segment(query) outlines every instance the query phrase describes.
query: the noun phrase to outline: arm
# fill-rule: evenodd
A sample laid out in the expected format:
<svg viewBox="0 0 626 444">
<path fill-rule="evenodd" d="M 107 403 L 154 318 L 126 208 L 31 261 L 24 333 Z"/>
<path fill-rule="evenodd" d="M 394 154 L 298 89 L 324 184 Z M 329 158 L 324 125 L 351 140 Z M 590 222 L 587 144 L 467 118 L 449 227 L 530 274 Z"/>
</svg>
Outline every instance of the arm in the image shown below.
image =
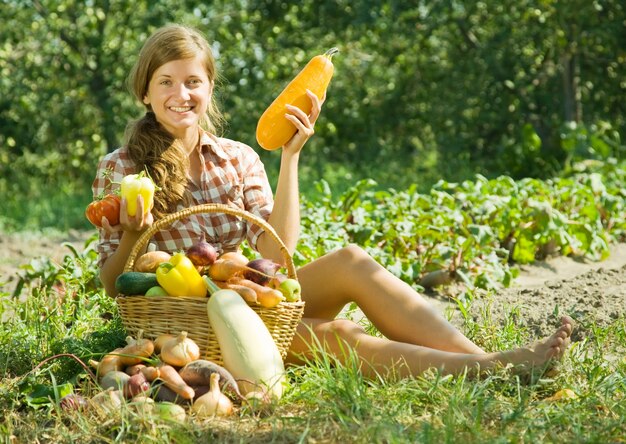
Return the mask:
<svg viewBox="0 0 626 444">
<path fill-rule="evenodd" d="M 320 113 L 322 104 L 325 98 L 319 99 L 311 92 L 307 90 L 307 94 L 311 100 L 312 104 L 311 114 L 307 116 L 302 110 L 288 105 L 289 114 L 285 117 L 292 122 L 298 131 L 284 146 L 281 155 L 281 163 L 274 201 L 274 208 L 270 216 L 269 221 L 285 244 L 292 255 L 295 250 L 300 232 L 300 207 L 298 177 L 298 167 L 300 151 L 304 145 L 314 133 L 314 125 Z M 284 259 L 277 244 L 268 236 L 262 235 L 258 238 L 257 249 L 262 256 L 282 263 Z"/>
</svg>

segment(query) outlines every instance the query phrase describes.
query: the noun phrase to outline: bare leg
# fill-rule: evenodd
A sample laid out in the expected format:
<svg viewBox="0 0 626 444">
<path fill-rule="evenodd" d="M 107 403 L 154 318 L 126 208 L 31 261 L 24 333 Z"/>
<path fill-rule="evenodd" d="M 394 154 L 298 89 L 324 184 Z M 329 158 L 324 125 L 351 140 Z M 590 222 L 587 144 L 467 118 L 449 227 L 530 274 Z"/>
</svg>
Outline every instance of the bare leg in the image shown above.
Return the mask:
<svg viewBox="0 0 626 444">
<path fill-rule="evenodd" d="M 502 352 L 472 354 L 441 351 L 417 345 L 370 336 L 359 326 L 351 321 L 343 320 L 328 321 L 316 319 L 305 319 L 300 325 L 291 347 L 287 362 L 298 363 L 313 357 L 314 344 L 321 344 L 323 350 L 334 356 L 341 362 L 345 363 L 346 349 L 350 348 L 356 352 L 359 358 L 362 373 L 367 377 L 373 377 L 379 374 L 386 375 L 391 368 L 397 377 L 408 377 L 417 376 L 431 368 L 436 368 L 447 374 L 458 374 L 467 370 L 473 373 L 481 372 L 509 364 L 520 366 L 524 370 L 543 367 L 551 361 L 560 359 L 569 344 L 574 322 L 568 317 L 563 317 L 559 328 L 550 336 L 530 346 Z"/>
<path fill-rule="evenodd" d="M 465 353 L 485 353 L 482 349 L 472 342 L 442 316 L 420 295 L 407 284 L 386 270 L 358 246 L 351 245 L 326 255 L 306 265 L 298 271 L 298 278 L 302 286 L 303 298 L 306 303 L 304 317 L 330 320 L 334 319 L 344 306 L 354 301 L 378 330 L 389 339 L 405 343 L 419 345 L 438 350 Z"/>
</svg>

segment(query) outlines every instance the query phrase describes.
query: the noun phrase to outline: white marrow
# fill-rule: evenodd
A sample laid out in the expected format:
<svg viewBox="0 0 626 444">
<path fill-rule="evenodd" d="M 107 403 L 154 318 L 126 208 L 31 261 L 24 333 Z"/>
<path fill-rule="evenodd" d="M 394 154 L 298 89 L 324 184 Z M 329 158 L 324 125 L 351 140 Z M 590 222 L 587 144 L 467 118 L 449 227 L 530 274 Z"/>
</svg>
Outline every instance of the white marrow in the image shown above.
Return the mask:
<svg viewBox="0 0 626 444">
<path fill-rule="evenodd" d="M 237 292 L 227 289 L 223 289 L 212 294 L 207 303 L 207 311 L 209 320 L 219 344 L 224 366 L 238 382 L 242 394 L 260 390 L 267 391 L 273 398 L 278 399 L 282 396 L 285 373 L 284 365 L 277 346 L 259 315 L 252 310 Z"/>
</svg>

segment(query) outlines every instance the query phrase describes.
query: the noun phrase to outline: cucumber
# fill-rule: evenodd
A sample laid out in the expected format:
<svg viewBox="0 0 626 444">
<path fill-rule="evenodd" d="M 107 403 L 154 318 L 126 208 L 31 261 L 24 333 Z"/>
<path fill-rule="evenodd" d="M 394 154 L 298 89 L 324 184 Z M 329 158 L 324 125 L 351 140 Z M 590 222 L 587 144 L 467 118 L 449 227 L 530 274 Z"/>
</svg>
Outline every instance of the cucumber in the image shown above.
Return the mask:
<svg viewBox="0 0 626 444">
<path fill-rule="evenodd" d="M 120 294 L 127 295 L 144 295 L 151 287 L 159 285 L 155 273 L 139 272 L 129 271 L 131 272 L 125 272 L 118 276 L 115 283 L 116 289 Z"/>
</svg>

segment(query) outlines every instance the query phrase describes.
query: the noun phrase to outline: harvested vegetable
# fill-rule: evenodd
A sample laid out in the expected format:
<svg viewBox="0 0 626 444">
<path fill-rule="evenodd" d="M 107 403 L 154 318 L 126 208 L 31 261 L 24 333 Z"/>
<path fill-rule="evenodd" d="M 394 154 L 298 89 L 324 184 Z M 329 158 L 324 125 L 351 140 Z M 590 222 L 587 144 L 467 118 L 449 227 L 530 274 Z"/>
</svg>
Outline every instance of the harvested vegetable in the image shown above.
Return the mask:
<svg viewBox="0 0 626 444">
<path fill-rule="evenodd" d="M 124 390 L 124 388 L 130 379 L 131 377 L 127 373 L 120 371 L 110 371 L 100 379 L 100 386 L 105 390 L 109 389 Z"/>
<path fill-rule="evenodd" d="M 184 253 L 179 252 L 173 255 L 170 261 L 162 263 L 157 269 L 156 276 L 159 285 L 165 289 L 170 296 L 186 296 L 205 297 L 207 293 L 206 287 L 201 276 L 190 259 L 186 257 Z"/>
<path fill-rule="evenodd" d="M 102 226 L 102 218 L 105 217 L 111 226 L 119 225 L 120 211 L 120 206 L 121 200 L 119 196 L 115 194 L 106 194 L 103 198 L 92 201 L 87 207 L 85 213 L 86 218 L 96 227 L 101 228 Z"/>
<path fill-rule="evenodd" d="M 154 410 L 160 418 L 166 420 L 181 423 L 185 421 L 187 415 L 185 409 L 179 405 L 167 402 L 158 402 L 154 404 Z"/>
<path fill-rule="evenodd" d="M 158 336 L 157 336 L 155 340 L 154 341 L 154 352 L 159 354 L 161 350 L 164 343 L 176 337 L 175 335 L 169 334 L 162 334 Z"/>
<path fill-rule="evenodd" d="M 242 273 L 245 269 L 245 264 L 244 266 L 232 260 L 220 258 L 210 265 L 208 272 L 209 277 L 213 280 L 220 281 L 226 281 L 237 275 Z"/>
<path fill-rule="evenodd" d="M 144 171 L 139 172 L 141 173 L 127 175 L 121 180 L 120 187 L 120 194 L 122 199 L 126 199 L 128 216 L 135 216 L 137 211 L 137 196 L 142 195 L 144 206 L 144 214 L 147 214 L 152 209 L 154 200 L 154 195 L 156 187 L 151 178 L 146 175 Z"/>
<path fill-rule="evenodd" d="M 217 416 L 230 416 L 233 412 L 233 405 L 231 400 L 220 391 L 219 385 L 220 373 L 212 373 L 210 380 L 210 388 L 208 392 L 195 400 L 191 408 L 196 415 L 203 418 Z"/>
<path fill-rule="evenodd" d="M 101 378 L 108 373 L 112 371 L 119 371 L 123 370 L 124 366 L 121 362 L 118 354 L 123 348 L 117 348 L 110 353 L 104 356 L 100 361 L 90 360 L 88 362 L 96 371 L 98 378 Z"/>
<path fill-rule="evenodd" d="M 143 395 L 138 395 L 133 397 L 131 402 L 127 405 L 138 413 L 144 415 L 149 415 L 153 413 L 155 409 L 155 401 L 151 397 Z"/>
<path fill-rule="evenodd" d="M 186 252 L 187 257 L 191 260 L 194 265 L 199 266 L 207 266 L 212 264 L 217 258 L 217 251 L 210 243 L 206 242 L 204 234 L 203 234 L 201 239 L 189 248 Z"/>
<path fill-rule="evenodd" d="M 210 386 L 211 375 L 215 373 L 220 374 L 220 389 L 224 392 L 231 391 L 238 398 L 242 397 L 237 383 L 232 374 L 225 368 L 211 361 L 202 359 L 198 359 L 184 366 L 179 372 L 184 381 L 191 386 Z"/>
<path fill-rule="evenodd" d="M 134 271 L 140 272 L 144 272 L 155 273 L 159 265 L 170 260 L 172 256 L 168 253 L 163 251 L 151 251 L 143 254 L 136 259 L 134 266 Z"/>
<path fill-rule="evenodd" d="M 257 296 L 256 292 L 252 289 L 245 286 L 227 282 L 213 281 L 219 288 L 224 289 L 230 289 L 236 291 L 245 301 L 249 303 L 258 304 Z M 203 278 L 207 278 L 205 275 Z"/>
<path fill-rule="evenodd" d="M 119 410 L 124 400 L 122 392 L 120 390 L 112 389 L 108 389 L 98 393 L 88 400 L 88 404 L 89 408 L 94 410 L 100 417 L 106 417 Z"/>
<path fill-rule="evenodd" d="M 285 373 L 283 361 L 277 346 L 263 321 L 234 290 L 222 289 L 213 285 L 209 289 L 211 294 L 207 303 L 207 315 L 216 335 L 220 348 L 224 365 L 238 382 L 240 390 L 244 396 L 247 392 L 265 389 L 275 398 L 281 398 Z"/>
<path fill-rule="evenodd" d="M 121 273 L 116 279 L 115 286 L 118 293 L 125 295 L 143 295 L 151 288 L 159 284 L 155 273 L 148 273 L 132 271 Z"/>
<path fill-rule="evenodd" d="M 257 141 L 261 147 L 267 150 L 274 150 L 283 146 L 292 138 L 296 131 L 296 127 L 284 116 L 288 112 L 286 105 L 290 105 L 300 108 L 306 114 L 310 114 L 312 107 L 311 102 L 306 93 L 307 88 L 317 96 L 322 99 L 333 75 L 334 68 L 332 62 L 332 56 L 338 52 L 338 48 L 331 48 L 324 54 L 313 57 L 308 63 L 277 97 L 264 112 L 258 122 L 256 130 Z"/>
<path fill-rule="evenodd" d="M 139 338 L 135 339 L 130 336 L 126 338 L 127 345 L 119 351 L 119 358 L 122 365 L 126 366 L 130 366 L 141 363 L 147 358 L 151 356 L 154 351 L 154 344 L 151 340 L 144 338 Z M 138 336 L 141 336 L 141 331 Z"/>
<path fill-rule="evenodd" d="M 61 398 L 59 402 L 61 409 L 65 411 L 80 411 L 84 410 L 88 407 L 88 403 L 86 399 L 82 396 L 74 393 L 70 393 Z"/>
<path fill-rule="evenodd" d="M 231 261 L 238 265 L 243 269 L 247 264 L 249 261 L 247 257 L 241 253 L 239 252 L 233 251 L 235 252 L 226 252 L 219 256 L 218 259 L 221 259 Z"/>
<path fill-rule="evenodd" d="M 199 359 L 200 355 L 200 350 L 198 345 L 193 340 L 189 338 L 186 331 L 182 331 L 180 334 L 164 342 L 161 348 L 160 357 L 164 363 L 177 367 L 182 367 L 195 360 Z"/>
<path fill-rule="evenodd" d="M 189 405 L 192 401 L 192 399 L 187 399 L 182 397 L 173 390 L 169 388 L 163 384 L 155 384 L 152 391 L 152 395 L 156 401 L 161 402 L 166 402 L 175 403 L 181 405 Z M 199 396 L 195 391 L 196 390 L 192 387 L 194 390 L 194 397 Z"/>
<path fill-rule="evenodd" d="M 129 378 L 127 382 L 124 386 L 122 390 L 125 398 L 129 399 L 139 395 L 147 393 L 150 389 L 150 385 L 143 373 L 139 372 Z"/>
<path fill-rule="evenodd" d="M 155 367 L 148 366 L 144 367 L 140 370 L 147 380 L 147 381 L 152 382 L 157 379 L 158 379 L 160 374 L 159 369 L 160 368 L 156 367 Z"/>
<path fill-rule="evenodd" d="M 191 387 L 186 384 L 175 368 L 166 364 L 159 367 L 159 378 L 168 388 L 172 390 L 178 395 L 185 399 L 194 399 L 195 393 Z"/>
<path fill-rule="evenodd" d="M 277 306 L 278 304 L 286 299 L 281 291 L 261 285 L 247 279 L 241 278 L 232 278 L 231 280 L 233 284 L 245 286 L 254 290 L 257 295 L 257 300 L 260 305 L 266 308 L 272 308 Z"/>
<path fill-rule="evenodd" d="M 269 259 L 260 258 L 252 260 L 247 263 L 247 268 L 243 274 L 244 277 L 260 285 L 267 285 L 276 274 L 281 267 L 281 265 Z"/>
</svg>

